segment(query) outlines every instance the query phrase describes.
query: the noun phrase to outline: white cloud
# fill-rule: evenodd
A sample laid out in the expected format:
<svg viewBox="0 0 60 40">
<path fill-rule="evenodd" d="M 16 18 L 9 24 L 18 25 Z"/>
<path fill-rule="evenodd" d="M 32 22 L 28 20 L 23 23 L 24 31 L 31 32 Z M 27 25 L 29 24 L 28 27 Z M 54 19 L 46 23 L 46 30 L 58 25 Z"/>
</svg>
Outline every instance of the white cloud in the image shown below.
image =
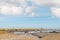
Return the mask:
<svg viewBox="0 0 60 40">
<path fill-rule="evenodd" d="M 60 4 L 60 0 L 27 0 L 33 2 L 34 5 L 43 6 L 59 6 Z"/>
<path fill-rule="evenodd" d="M 29 13 L 34 10 L 34 6 L 27 6 L 25 10 L 26 13 Z"/>
<path fill-rule="evenodd" d="M 30 16 L 32 17 L 36 16 L 35 13 L 31 13 Z"/>
<path fill-rule="evenodd" d="M 31 6 L 32 7 L 27 6 L 27 4 L 26 0 L 0 0 L 0 14 L 5 15 L 27 15 L 27 13 L 30 13 L 33 9 L 35 7 Z M 18 2 L 19 4 L 20 5 L 17 4 Z M 25 12 L 24 13 L 24 11 L 25 11 Z"/>
<path fill-rule="evenodd" d="M 20 3 L 22 5 L 20 6 L 26 7 L 27 5 L 27 1 L 29 1 L 33 2 L 34 5 L 40 5 L 38 6 L 45 5 L 60 5 L 60 0 L 0 0 L 0 3 L 10 3 L 12 6 L 12 3 L 16 5 L 16 3 Z"/>
<path fill-rule="evenodd" d="M 56 7 L 52 7 L 51 9 L 52 15 L 57 16 L 55 17 L 60 18 L 60 8 Z"/>
<path fill-rule="evenodd" d="M 27 5 L 27 4 L 26 0 L 19 0 L 19 4 L 20 2 L 22 7 L 26 7 Z"/>
<path fill-rule="evenodd" d="M 32 13 L 30 14 L 33 15 L 33 13 L 30 12 L 33 12 L 34 8 L 34 5 L 43 6 L 60 6 L 60 0 L 0 0 L 0 14 L 7 15 L 27 15 L 28 13 Z M 33 5 L 29 7 L 28 5 L 27 7 L 27 1 L 31 1 Z M 25 14 L 24 12 L 25 10 Z M 38 15 L 37 13 L 36 15 Z M 18 4 L 19 4 L 19 5 L 18 6 Z M 34 14 L 34 15 L 35 15 L 36 14 Z"/>
<path fill-rule="evenodd" d="M 60 5 L 60 0 L 27 0 L 33 2 L 34 5 L 43 6 L 48 6 L 53 7 L 51 9 L 52 15 L 58 18 L 60 18 L 60 8 L 58 8 Z"/>
<path fill-rule="evenodd" d="M 40 16 L 40 14 L 32 12 L 32 13 L 28 15 L 31 17 L 36 17 Z"/>
<path fill-rule="evenodd" d="M 7 5 L 4 5 L 0 6 L 0 14 L 7 15 L 18 15 L 22 13 L 23 9 L 21 7 L 11 6 Z"/>
<path fill-rule="evenodd" d="M 25 11 L 27 13 L 29 13 L 31 11 L 32 7 L 27 7 Z"/>
<path fill-rule="evenodd" d="M 19 3 L 21 7 L 26 7 L 27 5 L 27 4 L 26 0 L 9 0 L 6 2 L 12 4 L 10 5 L 14 4 L 12 5 L 17 5 Z"/>
<path fill-rule="evenodd" d="M 0 0 L 0 14 L 5 15 L 21 15 L 23 12 L 23 8 L 21 7 L 23 4 L 23 2 L 25 6 L 25 3 L 24 2 L 26 1 L 22 0 Z M 17 3 L 21 3 L 22 5 L 18 7 L 17 4 Z"/>
<path fill-rule="evenodd" d="M 30 16 L 32 13 L 35 7 L 33 6 L 27 6 L 25 9 L 25 13 L 22 14 L 25 16 Z"/>
</svg>

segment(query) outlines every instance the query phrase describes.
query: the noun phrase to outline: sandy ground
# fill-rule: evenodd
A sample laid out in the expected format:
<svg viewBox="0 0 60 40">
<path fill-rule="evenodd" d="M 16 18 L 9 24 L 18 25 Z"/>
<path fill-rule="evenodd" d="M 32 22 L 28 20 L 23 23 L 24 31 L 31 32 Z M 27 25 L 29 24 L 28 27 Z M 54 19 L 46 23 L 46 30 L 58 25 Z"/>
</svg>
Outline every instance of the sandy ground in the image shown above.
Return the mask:
<svg viewBox="0 0 60 40">
<path fill-rule="evenodd" d="M 41 38 L 41 40 L 60 40 L 60 33 L 50 33 L 45 36 L 46 37 Z"/>
<path fill-rule="evenodd" d="M 31 35 L 19 35 L 8 33 L 3 33 L 5 34 L 0 34 L 0 40 L 41 40 L 39 38 Z"/>
<path fill-rule="evenodd" d="M 38 36 L 29 35 L 25 34 L 26 35 L 20 35 L 9 33 L 3 33 L 5 34 L 0 34 L 0 40 L 60 40 L 60 33 L 48 33 L 41 38 L 36 37 Z"/>
</svg>

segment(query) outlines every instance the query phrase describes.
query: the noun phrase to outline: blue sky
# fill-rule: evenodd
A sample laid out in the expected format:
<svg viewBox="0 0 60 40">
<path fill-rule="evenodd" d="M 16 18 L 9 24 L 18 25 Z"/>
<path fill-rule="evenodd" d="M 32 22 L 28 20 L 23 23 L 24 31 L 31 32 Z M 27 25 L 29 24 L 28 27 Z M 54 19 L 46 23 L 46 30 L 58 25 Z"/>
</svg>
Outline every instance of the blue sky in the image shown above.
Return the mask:
<svg viewBox="0 0 60 40">
<path fill-rule="evenodd" d="M 58 0 L 49 0 L 51 1 L 47 0 L 0 0 L 0 28 L 60 28 L 60 1 Z"/>
</svg>

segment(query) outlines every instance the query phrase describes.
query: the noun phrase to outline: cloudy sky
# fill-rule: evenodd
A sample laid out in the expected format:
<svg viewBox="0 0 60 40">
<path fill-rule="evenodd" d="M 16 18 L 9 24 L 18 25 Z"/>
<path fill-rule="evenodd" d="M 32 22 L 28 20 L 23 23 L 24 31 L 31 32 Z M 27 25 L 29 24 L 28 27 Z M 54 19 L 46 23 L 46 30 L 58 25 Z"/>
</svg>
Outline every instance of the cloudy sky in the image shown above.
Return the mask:
<svg viewBox="0 0 60 40">
<path fill-rule="evenodd" d="M 60 28 L 60 0 L 0 0 L 0 28 Z"/>
</svg>

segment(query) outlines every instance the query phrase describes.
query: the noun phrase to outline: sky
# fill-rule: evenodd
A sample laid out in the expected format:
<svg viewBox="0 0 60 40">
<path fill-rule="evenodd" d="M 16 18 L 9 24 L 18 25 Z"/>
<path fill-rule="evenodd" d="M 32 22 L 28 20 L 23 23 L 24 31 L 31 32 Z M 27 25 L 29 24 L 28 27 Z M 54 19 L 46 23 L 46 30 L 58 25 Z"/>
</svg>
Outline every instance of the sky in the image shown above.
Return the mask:
<svg viewBox="0 0 60 40">
<path fill-rule="evenodd" d="M 0 0 L 0 28 L 60 28 L 60 0 Z"/>
</svg>

